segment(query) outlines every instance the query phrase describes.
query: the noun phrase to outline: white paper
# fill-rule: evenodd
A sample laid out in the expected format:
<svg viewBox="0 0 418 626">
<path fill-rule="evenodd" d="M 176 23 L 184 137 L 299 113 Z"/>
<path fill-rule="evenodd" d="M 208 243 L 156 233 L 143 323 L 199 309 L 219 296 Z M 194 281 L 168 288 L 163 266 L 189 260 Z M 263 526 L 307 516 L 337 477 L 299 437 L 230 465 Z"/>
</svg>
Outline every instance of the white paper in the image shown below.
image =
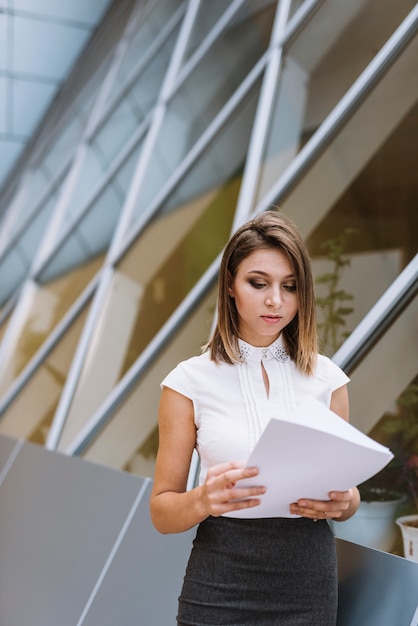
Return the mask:
<svg viewBox="0 0 418 626">
<path fill-rule="evenodd" d="M 261 496 L 261 505 L 243 510 L 228 512 L 224 516 L 246 518 L 275 517 L 299 517 L 290 513 L 290 504 L 302 498 L 329 500 L 329 491 L 344 491 L 363 482 L 381 470 L 393 457 L 392 452 L 363 433 L 338 416 L 312 397 L 300 404 L 291 421 L 284 419 L 271 419 L 245 465 L 259 467 L 259 473 L 257 477 L 245 481 L 240 481 L 239 486 L 254 485 L 265 485 L 266 493 Z"/>
</svg>

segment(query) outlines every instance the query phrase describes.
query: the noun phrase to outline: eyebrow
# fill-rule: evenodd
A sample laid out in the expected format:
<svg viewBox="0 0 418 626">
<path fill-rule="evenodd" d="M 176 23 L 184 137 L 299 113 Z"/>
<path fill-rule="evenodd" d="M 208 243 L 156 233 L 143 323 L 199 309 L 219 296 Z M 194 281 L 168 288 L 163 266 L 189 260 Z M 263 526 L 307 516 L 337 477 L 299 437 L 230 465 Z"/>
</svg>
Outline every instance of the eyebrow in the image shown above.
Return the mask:
<svg viewBox="0 0 418 626">
<path fill-rule="evenodd" d="M 270 274 L 261 270 L 250 270 L 246 273 L 249 274 L 256 274 L 267 277 L 271 275 Z M 283 279 L 296 279 L 296 277 L 294 273 L 290 274 L 289 274 L 283 277 Z"/>
</svg>

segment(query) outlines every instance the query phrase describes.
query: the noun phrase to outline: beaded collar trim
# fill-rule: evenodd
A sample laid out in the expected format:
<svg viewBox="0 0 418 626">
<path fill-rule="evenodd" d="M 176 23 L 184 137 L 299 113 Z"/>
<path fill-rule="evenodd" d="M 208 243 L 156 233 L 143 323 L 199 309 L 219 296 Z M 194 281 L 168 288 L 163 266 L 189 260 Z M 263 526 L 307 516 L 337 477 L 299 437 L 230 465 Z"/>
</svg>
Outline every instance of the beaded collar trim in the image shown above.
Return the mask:
<svg viewBox="0 0 418 626">
<path fill-rule="evenodd" d="M 252 358 L 259 360 L 261 358 L 268 358 L 268 356 L 272 356 L 280 362 L 286 362 L 290 361 L 290 357 L 283 345 L 281 338 L 280 337 L 264 349 L 253 346 L 238 338 L 238 343 L 240 355 L 240 360 L 245 362 Z"/>
</svg>

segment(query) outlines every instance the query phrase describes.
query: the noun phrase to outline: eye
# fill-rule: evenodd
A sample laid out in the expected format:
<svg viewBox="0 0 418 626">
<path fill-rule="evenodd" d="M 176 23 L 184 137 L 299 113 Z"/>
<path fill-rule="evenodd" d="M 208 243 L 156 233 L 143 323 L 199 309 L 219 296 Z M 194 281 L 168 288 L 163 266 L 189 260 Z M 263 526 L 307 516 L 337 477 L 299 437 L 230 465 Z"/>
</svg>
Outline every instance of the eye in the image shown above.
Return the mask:
<svg viewBox="0 0 418 626">
<path fill-rule="evenodd" d="M 296 284 L 285 284 L 287 285 L 283 285 L 283 289 L 290 292 L 295 292 L 296 290 Z"/>
<path fill-rule="evenodd" d="M 251 285 L 252 286 L 257 289 L 261 289 L 265 287 L 266 285 L 266 283 L 258 280 L 251 280 L 249 281 Z"/>
</svg>

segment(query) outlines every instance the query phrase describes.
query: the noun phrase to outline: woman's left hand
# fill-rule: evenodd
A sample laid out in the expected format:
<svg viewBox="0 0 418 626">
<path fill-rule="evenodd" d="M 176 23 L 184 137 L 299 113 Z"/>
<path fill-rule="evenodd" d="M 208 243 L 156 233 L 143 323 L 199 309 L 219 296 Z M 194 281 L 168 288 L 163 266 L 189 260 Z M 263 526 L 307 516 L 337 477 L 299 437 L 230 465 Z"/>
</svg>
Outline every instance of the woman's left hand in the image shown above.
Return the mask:
<svg viewBox="0 0 418 626">
<path fill-rule="evenodd" d="M 357 488 L 352 488 L 346 491 L 332 491 L 329 495 L 330 500 L 315 500 L 302 498 L 290 505 L 290 513 L 315 520 L 322 519 L 334 519 L 338 521 L 344 521 L 353 515 L 358 508 L 360 500 Z"/>
</svg>

